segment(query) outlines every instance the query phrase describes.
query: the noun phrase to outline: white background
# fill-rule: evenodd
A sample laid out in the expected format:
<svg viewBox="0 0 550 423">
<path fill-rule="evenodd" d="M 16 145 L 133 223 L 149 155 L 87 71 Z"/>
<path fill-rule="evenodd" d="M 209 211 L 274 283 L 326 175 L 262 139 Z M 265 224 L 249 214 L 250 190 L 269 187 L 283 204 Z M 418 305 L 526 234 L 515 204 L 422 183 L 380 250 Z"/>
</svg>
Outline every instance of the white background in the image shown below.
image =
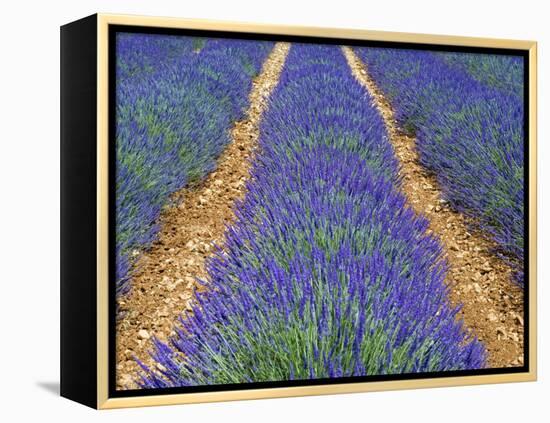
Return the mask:
<svg viewBox="0 0 550 423">
<path fill-rule="evenodd" d="M 0 81 L 1 121 L 0 163 L 1 199 L 0 295 L 2 303 L 0 309 L 0 419 L 6 422 L 62 419 L 77 422 L 98 421 L 171 421 L 200 423 L 214 421 L 309 421 L 390 421 L 455 422 L 494 421 L 498 422 L 541 421 L 549 419 L 550 367 L 547 361 L 549 351 L 548 342 L 549 305 L 547 293 L 549 225 L 544 217 L 549 210 L 548 199 L 540 188 L 539 209 L 539 382 L 531 383 L 421 390 L 164 407 L 96 412 L 57 396 L 59 365 L 59 25 L 98 12 L 122 13 L 350 28 L 537 40 L 539 44 L 539 187 L 548 187 L 548 165 L 549 94 L 545 76 L 550 73 L 548 16 L 543 1 L 504 1 L 456 0 L 451 2 L 411 0 L 343 1 L 301 3 L 296 0 L 257 1 L 226 0 L 164 1 L 30 1 L 5 1 L 2 8 Z"/>
</svg>

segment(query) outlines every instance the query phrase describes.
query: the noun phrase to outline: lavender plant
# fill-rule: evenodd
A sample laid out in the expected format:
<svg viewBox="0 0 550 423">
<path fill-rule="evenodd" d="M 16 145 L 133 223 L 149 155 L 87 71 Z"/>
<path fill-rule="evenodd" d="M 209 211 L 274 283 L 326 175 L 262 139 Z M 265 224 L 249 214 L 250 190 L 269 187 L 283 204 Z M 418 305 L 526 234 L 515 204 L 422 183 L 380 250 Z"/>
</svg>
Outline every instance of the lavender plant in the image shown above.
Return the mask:
<svg viewBox="0 0 550 423">
<path fill-rule="evenodd" d="M 128 291 L 129 270 L 140 250 L 147 247 L 155 238 L 159 228 L 157 222 L 162 208 L 167 204 L 172 193 L 192 182 L 199 180 L 215 168 L 215 161 L 230 140 L 230 127 L 244 112 L 253 77 L 258 73 L 273 44 L 268 42 L 221 39 L 213 39 L 206 42 L 188 37 L 123 34 L 117 40 L 116 134 L 116 282 L 118 295 Z M 203 46 L 197 54 L 197 46 Z"/>
<path fill-rule="evenodd" d="M 227 230 L 225 244 L 208 263 L 209 282 L 206 291 L 197 293 L 193 313 L 180 320 L 179 329 L 168 345 L 154 339 L 155 370 L 142 364 L 141 387 L 150 388 L 371 375 L 479 368 L 485 365 L 485 350 L 478 341 L 467 336 L 457 316 L 458 309 L 449 305 L 444 281 L 446 265 L 441 258 L 441 246 L 435 238 L 426 235 L 427 221 L 415 215 L 395 186 L 398 180 L 397 166 L 383 122 L 365 90 L 355 81 L 338 46 L 293 45 L 261 125 L 260 152 L 255 160 L 245 199 L 236 206 L 236 223 Z"/>
<path fill-rule="evenodd" d="M 464 70 L 472 77 L 476 80 L 485 85 L 501 89 L 505 93 L 515 95 L 523 99 L 524 81 L 524 73 L 523 58 L 517 56 L 489 54 L 461 53 L 456 53 L 446 52 L 441 54 L 444 61 L 450 65 Z"/>
<path fill-rule="evenodd" d="M 189 55 L 193 52 L 200 51 L 196 47 L 200 40 L 199 38 L 173 35 L 129 33 L 120 32 L 116 34 L 116 50 L 117 54 L 116 67 L 116 72 L 117 82 L 124 81 L 136 83 L 136 80 L 154 72 L 161 66 L 165 66 L 178 60 L 183 56 Z"/>
<path fill-rule="evenodd" d="M 521 58 L 503 56 L 498 58 L 477 54 L 462 55 L 413 50 L 370 48 L 356 48 L 357 55 L 367 64 L 370 74 L 388 98 L 395 110 L 398 122 L 405 131 L 416 134 L 421 163 L 436 175 L 444 197 L 456 209 L 471 217 L 477 225 L 497 242 L 497 252 L 514 267 L 516 282 L 523 286 L 524 216 L 524 196 L 523 69 Z"/>
</svg>

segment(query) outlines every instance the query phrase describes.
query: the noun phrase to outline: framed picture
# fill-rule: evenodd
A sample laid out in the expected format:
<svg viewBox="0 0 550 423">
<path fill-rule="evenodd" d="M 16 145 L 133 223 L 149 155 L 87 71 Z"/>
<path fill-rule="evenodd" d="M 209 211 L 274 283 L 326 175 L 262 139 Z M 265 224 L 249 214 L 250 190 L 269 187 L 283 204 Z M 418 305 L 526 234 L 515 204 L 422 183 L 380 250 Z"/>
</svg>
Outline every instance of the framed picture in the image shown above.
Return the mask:
<svg viewBox="0 0 550 423">
<path fill-rule="evenodd" d="M 95 408 L 107 408 L 536 380 L 536 42 L 337 29 L 282 26 L 97 14 L 61 27 L 61 395 Z"/>
</svg>

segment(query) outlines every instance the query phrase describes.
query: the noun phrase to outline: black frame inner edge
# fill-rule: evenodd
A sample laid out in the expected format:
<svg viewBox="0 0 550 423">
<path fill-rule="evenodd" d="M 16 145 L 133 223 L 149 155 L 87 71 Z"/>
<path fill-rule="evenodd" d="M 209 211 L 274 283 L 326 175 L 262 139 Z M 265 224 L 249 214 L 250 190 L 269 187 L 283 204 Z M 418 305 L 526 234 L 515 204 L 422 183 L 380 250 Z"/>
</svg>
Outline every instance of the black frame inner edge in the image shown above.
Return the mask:
<svg viewBox="0 0 550 423">
<path fill-rule="evenodd" d="M 108 398 L 115 398 L 176 394 L 232 391 L 243 390 L 326 385 L 349 383 L 392 381 L 418 379 L 521 373 L 529 371 L 529 264 L 529 108 L 529 51 L 518 49 L 503 49 L 484 47 L 449 46 L 432 44 L 386 41 L 376 41 L 306 36 L 281 35 L 193 29 L 149 27 L 129 25 L 108 25 L 108 106 L 109 110 L 108 125 L 108 162 L 109 200 L 108 227 L 109 309 L 108 384 Z M 524 65 L 524 276 L 524 365 L 516 367 L 450 371 L 409 373 L 405 374 L 379 375 L 285 381 L 261 382 L 234 384 L 207 385 L 171 388 L 116 390 L 116 383 L 116 289 L 115 284 L 110 282 L 115 279 L 115 218 L 115 200 L 116 150 L 115 146 L 116 116 L 116 35 L 119 32 L 191 36 L 197 37 L 223 38 L 310 43 L 407 49 L 509 55 L 524 57 Z"/>
</svg>

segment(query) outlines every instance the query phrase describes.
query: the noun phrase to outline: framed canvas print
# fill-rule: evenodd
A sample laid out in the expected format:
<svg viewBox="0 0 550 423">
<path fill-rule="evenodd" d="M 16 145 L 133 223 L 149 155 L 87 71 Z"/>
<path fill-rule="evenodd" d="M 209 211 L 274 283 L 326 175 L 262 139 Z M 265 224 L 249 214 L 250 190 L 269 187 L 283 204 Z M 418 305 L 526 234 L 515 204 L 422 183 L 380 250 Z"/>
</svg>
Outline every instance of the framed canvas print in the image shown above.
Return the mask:
<svg viewBox="0 0 550 423">
<path fill-rule="evenodd" d="M 536 42 L 320 28 L 262 25 L 98 14 L 61 27 L 61 395 L 95 408 L 105 408 L 536 380 Z"/>
</svg>

